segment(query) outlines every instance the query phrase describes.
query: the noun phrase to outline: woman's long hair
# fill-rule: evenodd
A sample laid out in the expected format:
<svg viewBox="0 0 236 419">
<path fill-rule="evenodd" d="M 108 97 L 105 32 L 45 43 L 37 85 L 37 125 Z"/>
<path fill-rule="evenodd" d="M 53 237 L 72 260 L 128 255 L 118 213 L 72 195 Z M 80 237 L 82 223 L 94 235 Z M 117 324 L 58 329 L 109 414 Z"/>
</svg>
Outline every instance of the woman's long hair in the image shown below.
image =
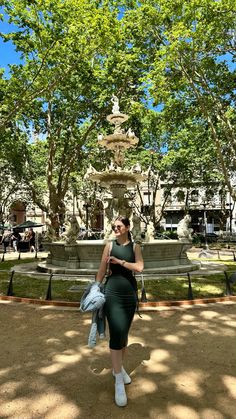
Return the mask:
<svg viewBox="0 0 236 419">
<path fill-rule="evenodd" d="M 117 220 L 122 222 L 126 227 L 130 227 L 130 222 L 129 218 L 128 218 L 124 216 L 121 215 L 115 218 L 115 221 L 117 221 Z M 132 240 L 132 238 L 131 233 L 132 232 L 128 231 L 128 238 L 131 242 Z"/>
</svg>

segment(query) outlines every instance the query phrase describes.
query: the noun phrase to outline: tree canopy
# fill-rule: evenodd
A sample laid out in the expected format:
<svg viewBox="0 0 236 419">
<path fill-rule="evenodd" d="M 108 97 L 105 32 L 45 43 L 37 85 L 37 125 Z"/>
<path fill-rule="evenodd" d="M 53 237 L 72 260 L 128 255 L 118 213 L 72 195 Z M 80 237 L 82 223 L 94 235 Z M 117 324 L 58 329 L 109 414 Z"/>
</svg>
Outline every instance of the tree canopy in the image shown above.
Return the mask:
<svg viewBox="0 0 236 419">
<path fill-rule="evenodd" d="M 164 124 L 163 135 L 169 150 L 177 152 L 183 138 L 186 147 L 186 139 L 197 141 L 192 135 L 193 131 L 198 136 L 202 132 L 202 144 L 197 154 L 193 154 L 197 162 L 201 156 L 212 145 L 211 150 L 216 157 L 214 164 L 223 174 L 225 183 L 231 195 L 235 197 L 235 190 L 231 180 L 232 173 L 235 169 L 236 150 L 235 145 L 235 53 L 236 49 L 235 38 L 235 3 L 231 0 L 185 0 L 170 2 L 166 0 L 154 1 L 145 0 L 141 3 L 137 2 L 130 2 L 126 14 L 126 23 L 133 45 L 140 48 L 148 68 L 143 77 L 152 98 L 155 106 L 161 105 Z M 208 164 L 211 160 L 207 156 L 204 161 L 205 169 L 212 170 Z"/>
<path fill-rule="evenodd" d="M 189 187 L 195 182 L 207 185 L 224 182 L 231 194 L 235 199 L 235 189 L 231 179 L 236 166 L 235 116 L 235 6 L 233 0 L 181 0 L 170 2 L 166 0 L 121 1 L 118 6 L 116 1 L 58 0 L 2 0 L 1 4 L 6 14 L 2 17 L 15 25 L 11 33 L 1 35 L 6 42 L 12 41 L 21 55 L 23 63 L 11 66 L 8 79 L 2 74 L 0 80 L 0 128 L 3 150 L 18 150 L 18 166 L 21 170 L 22 180 L 27 186 L 35 203 L 46 212 L 55 225 L 65 214 L 65 197 L 75 172 L 83 174 L 90 161 L 98 170 L 106 166 L 106 151 L 97 148 L 97 132 L 110 132 L 105 116 L 111 112 L 111 96 L 113 92 L 119 97 L 121 110 L 131 115 L 128 123 L 140 138 L 140 142 L 136 150 L 127 154 L 126 164 L 130 164 L 138 158 L 147 170 L 151 160 L 161 179 Z M 12 156 L 4 151 L 6 159 L 11 160 Z"/>
</svg>

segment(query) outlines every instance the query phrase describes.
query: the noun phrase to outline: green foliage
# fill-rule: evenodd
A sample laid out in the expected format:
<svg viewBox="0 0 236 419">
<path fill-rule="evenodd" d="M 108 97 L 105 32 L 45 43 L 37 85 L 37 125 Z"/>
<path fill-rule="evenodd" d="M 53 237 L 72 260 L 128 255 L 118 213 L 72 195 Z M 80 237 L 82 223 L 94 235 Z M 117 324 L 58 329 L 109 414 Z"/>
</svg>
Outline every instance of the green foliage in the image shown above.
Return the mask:
<svg viewBox="0 0 236 419">
<path fill-rule="evenodd" d="M 201 162 L 194 161 L 193 170 L 191 168 L 191 159 L 200 157 L 205 171 L 215 175 L 216 170 L 221 171 L 230 193 L 235 194 L 230 179 L 230 174 L 235 168 L 235 159 L 236 147 L 234 126 L 235 120 L 235 100 L 234 87 L 235 73 L 233 63 L 235 59 L 235 37 L 234 33 L 235 23 L 234 2 L 230 0 L 224 0 L 218 1 L 210 0 L 171 2 L 164 0 L 156 2 L 146 0 L 132 10 L 127 10 L 126 15 L 127 32 L 130 36 L 132 44 L 143 51 L 148 69 L 143 77 L 154 100 L 154 105 L 162 105 L 163 136 L 169 149 L 173 149 L 173 160 L 177 155 L 177 167 L 183 158 L 182 174 L 187 178 L 196 177 L 201 167 Z M 194 148 L 202 152 L 194 153 Z M 199 140 L 195 138 L 197 133 Z"/>
<path fill-rule="evenodd" d="M 18 51 L 22 53 L 25 64 L 11 67 L 11 76 L 8 82 L 3 104 L 5 112 L 1 120 L 1 127 L 5 127 L 13 114 L 28 137 L 29 143 L 25 152 L 25 162 L 24 179 L 33 200 L 53 220 L 57 213 L 62 223 L 65 211 L 65 196 L 69 188 L 70 174 L 76 171 L 83 173 L 88 165 L 87 157 L 104 165 L 106 160 L 96 159 L 101 153 L 97 146 L 97 133 L 106 122 L 105 118 L 111 108 L 111 95 L 114 91 L 121 99 L 121 105 L 125 110 L 131 102 L 135 104 L 144 94 L 144 89 L 139 87 L 141 65 L 134 66 L 137 54 L 128 47 L 123 34 L 121 22 L 117 19 L 118 11 L 113 2 L 64 1 L 60 0 L 41 2 L 22 2 L 18 0 L 3 2 L 12 23 L 19 29 L 4 36 L 6 41 L 13 41 Z M 48 190 L 48 196 L 44 195 Z"/>
<path fill-rule="evenodd" d="M 114 1 L 58 0 L 35 1 L 9 0 L 1 2 L 16 30 L 2 36 L 6 42 L 11 41 L 22 56 L 22 64 L 12 66 L 9 79 L 0 78 L 0 130 L 3 141 L 0 149 L 5 153 L 6 161 L 17 161 L 17 165 L 11 167 L 10 171 L 24 174 L 23 181 L 35 203 L 53 219 L 57 213 L 64 220 L 66 193 L 72 185 L 74 174 L 82 180 L 89 162 L 98 170 L 104 169 L 111 154 L 97 146 L 97 132 L 108 133 L 112 128 L 107 125 L 106 117 L 111 111 L 111 96 L 113 92 L 120 98 L 120 110 L 129 114 L 128 124 L 140 139 L 138 148 L 126 154 L 126 167 L 132 166 L 138 159 L 146 171 L 151 164 L 154 174 L 152 181 L 155 189 L 160 179 L 174 186 L 178 185 L 190 188 L 194 185 L 204 184 L 209 189 L 214 185 L 226 185 L 233 197 L 234 190 L 229 177 L 236 166 L 234 67 L 235 53 L 235 6 L 233 0 L 184 0 L 172 2 L 165 0 L 123 1 L 118 3 Z"/>
</svg>

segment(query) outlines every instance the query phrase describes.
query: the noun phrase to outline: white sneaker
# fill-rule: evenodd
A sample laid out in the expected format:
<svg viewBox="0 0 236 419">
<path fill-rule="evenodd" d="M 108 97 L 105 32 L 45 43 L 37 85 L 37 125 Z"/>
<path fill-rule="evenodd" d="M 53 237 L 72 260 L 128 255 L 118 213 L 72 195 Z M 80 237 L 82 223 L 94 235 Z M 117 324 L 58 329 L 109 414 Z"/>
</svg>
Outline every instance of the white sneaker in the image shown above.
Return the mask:
<svg viewBox="0 0 236 419">
<path fill-rule="evenodd" d="M 132 381 L 131 377 L 129 376 L 123 367 L 123 365 L 121 371 L 123 376 L 124 384 L 126 384 L 126 385 L 131 383 Z M 115 374 L 113 369 L 112 373 L 115 378 Z"/>
<path fill-rule="evenodd" d="M 123 407 L 127 405 L 127 398 L 125 390 L 124 382 L 116 382 L 115 385 L 115 401 L 118 407 Z"/>
</svg>

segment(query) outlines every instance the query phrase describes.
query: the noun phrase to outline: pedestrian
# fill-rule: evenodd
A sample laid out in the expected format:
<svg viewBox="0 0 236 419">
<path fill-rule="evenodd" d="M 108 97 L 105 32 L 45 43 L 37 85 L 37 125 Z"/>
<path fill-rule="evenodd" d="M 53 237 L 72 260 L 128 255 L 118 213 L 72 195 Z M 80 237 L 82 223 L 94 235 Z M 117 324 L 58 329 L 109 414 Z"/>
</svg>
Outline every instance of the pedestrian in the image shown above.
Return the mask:
<svg viewBox="0 0 236 419">
<path fill-rule="evenodd" d="M 6 253 L 8 247 L 9 247 L 11 240 L 11 238 L 12 234 L 10 230 L 6 230 L 3 235 L 2 237 L 1 244 L 3 244 L 4 248 L 4 253 Z"/>
<path fill-rule="evenodd" d="M 106 301 L 104 307 L 105 314 L 108 322 L 110 338 L 109 344 L 113 374 L 115 378 L 115 401 L 118 406 L 122 407 L 127 405 L 127 398 L 125 388 L 125 384 L 131 383 L 131 379 L 125 370 L 123 364 L 128 342 L 128 334 L 134 315 L 137 303 L 137 284 L 133 272 L 142 272 L 144 265 L 140 245 L 132 243 L 130 231 L 130 223 L 128 218 L 119 215 L 115 220 L 112 229 L 115 235 L 115 240 L 106 244 L 103 252 L 99 269 L 95 281 L 102 282 L 106 274 L 109 265 L 109 272 L 105 284 L 105 297 Z"/>
<path fill-rule="evenodd" d="M 19 243 L 21 240 L 22 239 L 21 236 L 20 232 L 17 230 L 13 230 L 12 241 L 13 249 L 15 253 L 18 249 L 19 245 Z"/>
<path fill-rule="evenodd" d="M 29 236 L 28 234 L 29 242 L 29 248 L 30 252 L 34 252 L 35 250 L 35 231 L 34 233 L 33 228 L 29 228 Z"/>
</svg>

